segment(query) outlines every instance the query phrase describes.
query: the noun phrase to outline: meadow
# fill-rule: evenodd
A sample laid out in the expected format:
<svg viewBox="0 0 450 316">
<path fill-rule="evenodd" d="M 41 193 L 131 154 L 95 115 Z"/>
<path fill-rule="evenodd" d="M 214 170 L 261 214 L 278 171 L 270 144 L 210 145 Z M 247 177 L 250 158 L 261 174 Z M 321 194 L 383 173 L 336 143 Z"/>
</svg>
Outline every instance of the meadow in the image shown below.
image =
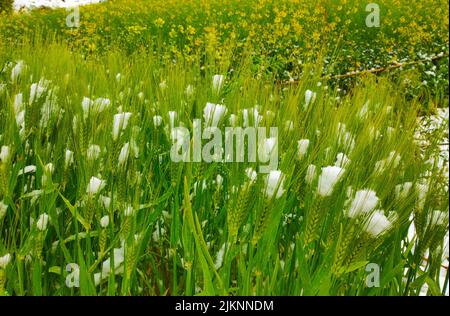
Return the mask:
<svg viewBox="0 0 450 316">
<path fill-rule="evenodd" d="M 448 178 L 448 1 L 380 1 L 381 21 L 379 29 L 365 26 L 366 4 L 347 1 L 202 1 L 126 1 L 118 0 L 80 8 L 80 26 L 67 27 L 68 11 L 41 9 L 24 13 L 0 12 L 0 295 L 448 295 L 448 247 L 449 211 Z M 226 127 L 278 129 L 276 138 L 268 133 L 259 141 L 256 161 L 229 162 L 220 148 L 211 148 L 213 161 L 175 162 L 170 153 L 186 145 L 193 151 L 196 144 L 183 131 L 194 132 L 193 119 L 201 119 L 201 126 L 225 131 Z M 260 172 L 265 158 L 277 159 L 276 169 Z"/>
</svg>

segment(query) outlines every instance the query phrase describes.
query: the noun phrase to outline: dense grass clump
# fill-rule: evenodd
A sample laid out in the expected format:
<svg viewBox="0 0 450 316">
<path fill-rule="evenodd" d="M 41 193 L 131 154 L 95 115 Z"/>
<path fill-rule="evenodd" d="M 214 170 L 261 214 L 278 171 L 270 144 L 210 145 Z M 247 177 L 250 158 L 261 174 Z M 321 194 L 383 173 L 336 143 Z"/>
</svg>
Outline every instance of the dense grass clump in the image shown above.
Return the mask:
<svg viewBox="0 0 450 316">
<path fill-rule="evenodd" d="M 4 0 L 0 1 L 0 14 L 5 13 L 12 11 L 13 0 Z"/>
<path fill-rule="evenodd" d="M 436 146 L 448 130 L 448 120 L 420 142 L 416 140 L 421 103 L 419 99 L 409 99 L 387 78 L 363 77 L 349 94 L 342 95 L 322 78 L 321 65 L 306 65 L 297 85 L 277 85 L 254 77 L 251 59 L 242 58 L 235 71 L 229 72 L 229 63 L 186 58 L 174 63 L 163 64 L 151 54 L 126 55 L 122 52 L 110 52 L 91 60 L 72 52 L 63 44 L 37 45 L 0 53 L 0 146 L 0 293 L 17 295 L 194 295 L 418 295 L 425 284 L 429 294 L 440 295 L 448 284 L 448 276 L 442 281 L 439 272 L 443 257 L 448 257 L 443 240 L 448 228 L 448 169 Z M 270 157 L 278 148 L 277 168 L 267 173 L 258 172 L 262 161 L 227 163 L 219 151 L 216 162 L 176 163 L 169 158 L 175 131 L 180 125 L 193 132 L 193 118 L 202 119 L 202 126 L 209 126 L 211 114 L 221 131 L 228 126 L 278 127 L 278 138 L 267 135 L 260 144 L 264 153 Z M 378 267 L 381 274 L 367 278 L 371 267 Z M 429 107 L 444 103 L 436 99 Z M 186 137 L 177 132 L 175 139 Z"/>
</svg>

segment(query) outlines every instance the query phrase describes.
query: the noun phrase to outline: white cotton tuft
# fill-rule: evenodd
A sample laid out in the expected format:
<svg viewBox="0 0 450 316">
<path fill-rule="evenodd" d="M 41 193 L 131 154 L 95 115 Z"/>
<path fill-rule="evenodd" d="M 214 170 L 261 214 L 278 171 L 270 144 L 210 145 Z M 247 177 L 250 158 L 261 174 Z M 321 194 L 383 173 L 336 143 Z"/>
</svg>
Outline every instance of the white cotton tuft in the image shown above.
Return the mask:
<svg viewBox="0 0 450 316">
<path fill-rule="evenodd" d="M 245 170 L 246 175 L 252 183 L 255 181 L 256 181 L 257 175 L 256 171 L 252 168 L 250 167 Z"/>
<path fill-rule="evenodd" d="M 335 165 L 336 166 L 340 167 L 345 168 L 349 165 L 351 161 L 348 157 L 348 156 L 343 153 L 338 153 L 336 158 Z"/>
<path fill-rule="evenodd" d="M 306 154 L 307 153 L 310 142 L 310 140 L 308 139 L 302 139 L 298 141 L 298 155 L 299 159 L 302 159 Z"/>
<path fill-rule="evenodd" d="M 45 213 L 44 213 L 40 215 L 36 223 L 36 227 L 41 231 L 45 231 L 47 228 L 49 220 L 49 216 Z"/>
<path fill-rule="evenodd" d="M 316 93 L 310 90 L 306 90 L 305 95 L 305 108 L 306 108 L 310 105 L 308 104 L 314 103 L 315 100 L 317 95 Z"/>
<path fill-rule="evenodd" d="M 221 247 L 218 253 L 216 258 L 215 265 L 216 270 L 218 269 L 222 266 L 225 252 L 227 244 L 228 243 L 224 243 Z"/>
<path fill-rule="evenodd" d="M 108 227 L 109 223 L 109 217 L 110 216 L 107 215 L 103 216 L 100 220 L 100 225 L 103 229 L 104 228 Z"/>
<path fill-rule="evenodd" d="M 210 103 L 208 102 L 204 108 L 203 113 L 204 118 L 207 125 L 208 126 L 216 127 L 228 111 L 226 106 L 220 104 L 216 104 Z"/>
<path fill-rule="evenodd" d="M 267 177 L 266 184 L 265 194 L 269 199 L 273 197 L 276 193 L 276 198 L 280 198 L 284 192 L 283 184 L 284 182 L 284 176 L 282 172 L 278 170 L 272 170 Z"/>
<path fill-rule="evenodd" d="M 310 164 L 307 168 L 305 178 L 305 182 L 310 185 L 311 185 L 314 180 L 314 179 L 316 175 L 316 166 L 312 164 Z"/>
<path fill-rule="evenodd" d="M 2 163 L 6 163 L 8 162 L 10 157 L 10 153 L 11 151 L 9 146 L 2 146 L 0 152 L 0 162 Z"/>
<path fill-rule="evenodd" d="M 113 129 L 113 133 L 112 131 L 113 136 L 113 140 L 116 141 L 118 138 L 122 130 L 125 130 L 132 115 L 132 113 L 128 112 L 124 113 L 114 114 Z"/>
<path fill-rule="evenodd" d="M 329 196 L 332 194 L 333 189 L 336 184 L 341 178 L 344 172 L 344 169 L 336 166 L 328 166 L 322 168 L 322 172 L 320 176 L 319 176 L 317 192 L 320 196 L 324 197 Z"/>
<path fill-rule="evenodd" d="M 155 115 L 153 118 L 153 123 L 155 127 L 157 127 L 161 126 L 162 122 L 162 117 L 159 115 Z"/>
<path fill-rule="evenodd" d="M 375 209 L 377 205 L 379 200 L 374 191 L 370 190 L 360 190 L 356 192 L 356 193 L 349 210 L 347 215 L 351 218 L 359 217 L 359 215 L 368 213 Z"/>
<path fill-rule="evenodd" d="M 225 80 L 225 76 L 217 74 L 218 75 L 214 75 L 212 79 L 212 84 L 213 90 L 217 93 L 219 93 L 221 90 L 223 86 Z"/>
<path fill-rule="evenodd" d="M 395 194 L 398 199 L 403 199 L 407 198 L 410 192 L 413 185 L 412 182 L 405 182 L 405 183 L 397 185 L 396 184 L 395 190 Z"/>
<path fill-rule="evenodd" d="M 87 193 L 90 195 L 95 195 L 101 191 L 106 185 L 106 181 L 100 179 L 96 177 L 91 177 L 87 189 Z"/>
<path fill-rule="evenodd" d="M 384 214 L 382 210 L 376 210 L 372 215 L 367 223 L 366 228 L 365 228 L 368 233 L 374 237 L 376 237 L 381 234 L 387 230 L 391 227 L 391 223 L 387 217 Z"/>
<path fill-rule="evenodd" d="M 5 269 L 10 262 L 12 257 L 11 256 L 9 253 L 7 254 L 6 254 L 0 257 L 0 267 L 1 269 Z"/>
</svg>

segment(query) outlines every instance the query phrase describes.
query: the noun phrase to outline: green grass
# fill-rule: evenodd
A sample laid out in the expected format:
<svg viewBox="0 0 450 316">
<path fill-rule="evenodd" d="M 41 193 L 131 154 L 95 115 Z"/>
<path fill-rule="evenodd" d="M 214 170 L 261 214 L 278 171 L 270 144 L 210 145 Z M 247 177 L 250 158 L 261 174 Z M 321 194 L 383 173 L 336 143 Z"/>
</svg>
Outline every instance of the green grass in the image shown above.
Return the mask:
<svg viewBox="0 0 450 316">
<path fill-rule="evenodd" d="M 431 295 L 440 295 L 443 287 L 439 274 L 443 253 L 443 238 L 448 229 L 448 181 L 438 159 L 438 142 L 448 130 L 448 121 L 428 136 L 431 146 L 421 146 L 414 140 L 418 116 L 424 105 L 421 99 L 406 96 L 397 83 L 386 78 L 367 76 L 361 78 L 349 93 L 344 95 L 322 80 L 321 63 L 306 65 L 297 85 L 277 85 L 273 77 L 262 80 L 254 76 L 251 59 L 230 50 L 220 64 L 214 59 L 198 59 L 162 64 L 158 58 L 146 53 L 127 55 L 122 52 L 108 52 L 94 59 L 86 58 L 61 44 L 42 45 L 37 43 L 12 50 L 0 50 L 0 145 L 9 147 L 9 155 L 3 155 L 0 164 L 0 199 L 6 207 L 0 222 L 0 257 L 11 253 L 10 263 L 0 270 L 0 293 L 12 295 L 417 295 L 426 283 Z M 191 130 L 193 118 L 202 118 L 206 102 L 223 103 L 229 110 L 218 126 L 226 127 L 231 114 L 237 114 L 240 127 L 244 123 L 243 110 L 257 108 L 262 117 L 261 126 L 278 126 L 279 171 L 284 175 L 280 197 L 265 195 L 267 175 L 258 172 L 255 182 L 246 177 L 246 168 L 257 170 L 259 163 L 174 163 L 168 158 L 171 145 L 169 111 L 177 111 L 176 126 L 182 123 Z M 321 168 L 334 165 L 340 152 L 350 159 L 329 195 L 319 194 Z M 373 190 L 378 202 L 371 207 L 362 199 L 367 212 L 350 219 L 348 215 L 356 191 Z M 83 97 L 110 99 L 110 105 L 100 113 L 82 111 Z M 121 111 L 133 114 L 115 141 L 112 136 L 113 116 Z M 371 234 L 366 225 L 375 212 L 391 224 L 377 235 Z M 376 263 L 381 270 L 379 287 L 366 286 L 368 263 Z M 66 286 L 66 280 L 76 280 L 65 269 L 71 262 L 79 266 L 79 288 Z M 87 194 L 87 188 L 93 176 L 103 180 L 105 185 L 97 194 Z M 226 82 L 218 94 L 211 86 L 214 74 L 225 74 Z M 302 139 L 309 139 L 308 150 L 300 157 L 296 143 Z M 306 107 L 305 96 L 307 89 L 316 92 L 316 98 Z M 427 105 L 432 109 L 438 104 L 445 104 L 445 98 L 434 97 Z M 122 149 L 125 143 L 130 143 L 129 155 L 119 164 Z M 396 195 L 396 186 L 411 182 L 411 189 Z M 31 99 L 31 84 L 39 82 L 42 90 Z M 407 237 L 412 221 L 418 231 L 414 238 Z M 98 157 L 90 158 L 94 143 L 100 147 Z M 154 125 L 154 115 L 162 116 L 162 126 Z M 23 60 L 23 67 L 12 76 L 18 60 Z M 35 171 L 24 173 L 24 166 L 36 166 Z M 73 151 L 73 162 L 66 159 L 67 150 Z M 103 217 L 109 215 L 109 225 L 100 225 Z M 240 60 L 230 73 L 230 60 Z M 255 121 L 254 114 L 249 114 L 250 125 Z M 315 165 L 317 171 L 311 175 L 311 165 Z M 190 84 L 194 93 L 185 93 Z M 422 264 L 428 249 L 428 262 Z M 21 92 L 22 103 L 16 101 Z"/>
<path fill-rule="evenodd" d="M 80 8 L 80 27 L 70 28 L 66 26 L 67 11 L 41 9 L 25 14 L 14 14 L 0 18 L 0 44 L 13 48 L 46 39 L 51 43 L 56 39 L 67 44 L 70 48 L 86 56 L 96 56 L 106 54 L 112 50 L 120 50 L 127 54 L 143 51 L 156 55 L 165 63 L 187 58 L 195 59 L 199 56 L 203 59 L 214 57 L 217 62 L 230 62 L 236 69 L 239 65 L 242 52 L 250 52 L 253 72 L 263 77 L 275 77 L 280 80 L 296 79 L 304 72 L 304 67 L 321 57 L 327 57 L 327 62 L 321 71 L 323 75 L 335 75 L 387 66 L 398 63 L 417 61 L 415 67 L 405 67 L 409 75 L 397 71 L 389 72 L 389 77 L 409 79 L 409 84 L 404 87 L 409 96 L 422 99 L 427 102 L 435 96 L 448 98 L 448 57 L 432 61 L 427 58 L 442 53 L 448 55 L 448 0 L 418 0 L 410 1 L 386 0 L 378 1 L 380 8 L 380 27 L 370 28 L 364 23 L 368 13 L 363 2 L 326 0 L 317 1 L 269 0 L 251 1 L 223 0 L 169 0 L 162 2 L 154 0 L 111 0 L 105 3 Z M 332 85 L 348 92 L 356 82 L 353 76 L 348 78 L 329 81 Z M 228 60 L 227 50 L 232 46 L 235 50 L 235 60 Z"/>
<path fill-rule="evenodd" d="M 6 13 L 12 11 L 12 8 L 13 0 L 2 0 L 0 3 L 0 14 L 6 12 Z"/>
</svg>

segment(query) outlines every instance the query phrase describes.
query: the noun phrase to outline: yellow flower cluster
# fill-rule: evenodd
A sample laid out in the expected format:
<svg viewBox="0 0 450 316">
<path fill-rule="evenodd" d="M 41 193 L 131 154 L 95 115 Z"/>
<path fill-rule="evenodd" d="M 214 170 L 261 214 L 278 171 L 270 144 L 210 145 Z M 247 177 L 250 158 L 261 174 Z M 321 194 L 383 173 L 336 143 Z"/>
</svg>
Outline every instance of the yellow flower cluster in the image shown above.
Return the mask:
<svg viewBox="0 0 450 316">
<path fill-rule="evenodd" d="M 304 1 L 298 0 L 255 0 L 250 1 L 228 0 L 139 0 L 133 1 L 118 0 L 81 8 L 80 27 L 70 28 L 65 26 L 67 11 L 40 10 L 28 15 L 15 14 L 0 21 L 1 43 L 6 46 L 36 36 L 60 36 L 72 47 L 90 53 L 101 53 L 113 48 L 119 47 L 129 52 L 144 49 L 156 51 L 168 59 L 203 55 L 218 59 L 228 50 L 247 51 L 258 57 L 260 65 L 269 65 L 272 71 L 287 71 L 290 75 L 301 69 L 301 65 L 320 56 L 332 56 L 339 72 L 387 65 L 400 59 L 411 58 L 420 53 L 435 54 L 447 49 L 448 43 L 448 0 L 383 0 L 377 1 L 380 9 L 380 27 L 368 27 L 365 21 L 370 12 L 366 11 L 367 3 L 344 0 L 337 1 L 333 0 Z"/>
</svg>

